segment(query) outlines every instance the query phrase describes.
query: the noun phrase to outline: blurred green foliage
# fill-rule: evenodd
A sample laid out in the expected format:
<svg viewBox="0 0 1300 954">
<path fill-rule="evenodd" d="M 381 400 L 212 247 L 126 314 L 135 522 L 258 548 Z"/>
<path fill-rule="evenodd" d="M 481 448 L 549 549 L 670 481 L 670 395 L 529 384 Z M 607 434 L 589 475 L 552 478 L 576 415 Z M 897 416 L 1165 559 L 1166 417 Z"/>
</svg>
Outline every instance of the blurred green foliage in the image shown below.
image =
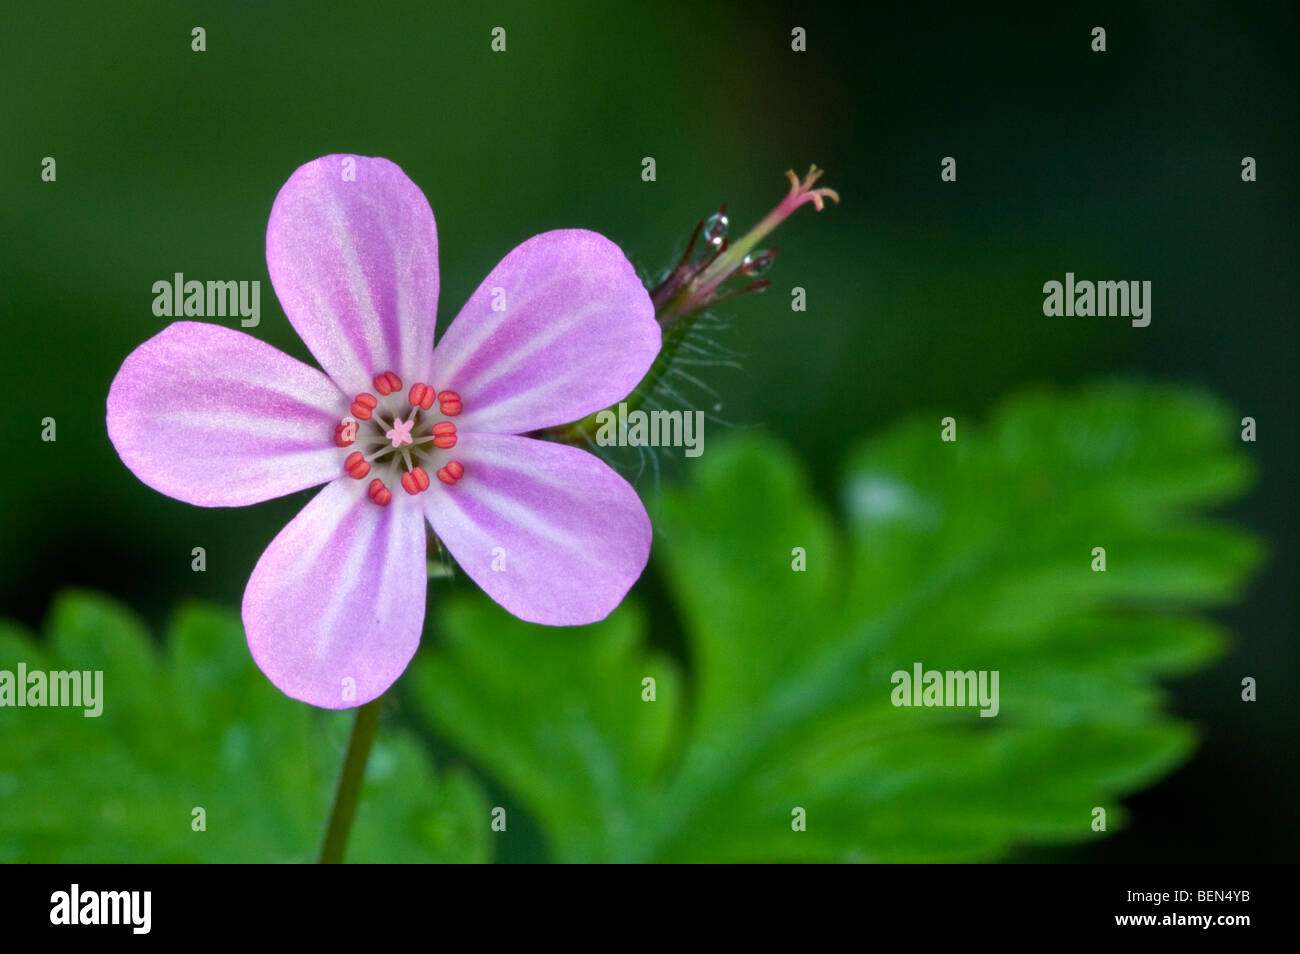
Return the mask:
<svg viewBox="0 0 1300 954">
<path fill-rule="evenodd" d="M 552 632 L 516 620 L 484 599 L 458 599 L 440 617 L 445 646 L 417 661 L 413 693 L 437 729 L 511 788 L 540 822 L 554 858 L 566 861 L 948 861 L 999 858 L 1014 842 L 1087 840 L 1094 806 L 1105 807 L 1115 828 L 1120 796 L 1155 780 L 1188 755 L 1193 733 L 1164 713 L 1154 679 L 1205 663 L 1222 644 L 1216 629 L 1188 612 L 1232 597 L 1259 555 L 1251 536 L 1196 512 L 1239 493 L 1249 473 L 1229 416 L 1218 404 L 1191 393 L 1131 387 L 1101 387 L 1070 396 L 1028 395 L 1004 407 L 984 431 L 964 424 L 956 443 L 940 442 L 939 416 L 899 426 L 853 454 L 843 482 L 847 521 L 839 527 L 809 493 L 806 472 L 790 451 L 771 439 L 745 438 L 714 448 L 687 487 L 666 489 L 656 548 L 688 640 L 689 674 L 647 648 L 644 616 L 626 604 L 600 625 Z M 986 720 L 974 709 L 894 708 L 889 675 L 916 662 L 938 669 L 1001 671 L 1001 713 Z M 1090 570 L 1094 545 L 1108 547 L 1107 572 Z M 807 832 L 790 828 L 793 808 L 807 810 Z M 656 701 L 642 701 L 644 677 L 656 679 Z M 807 570 L 792 571 L 794 547 L 805 549 Z"/>
<path fill-rule="evenodd" d="M 350 713 L 325 713 L 283 696 L 251 662 L 238 613 L 197 605 L 180 608 L 158 653 L 135 617 L 112 600 L 74 590 L 61 596 L 50 613 L 45 639 L 38 642 L 16 625 L 0 624 L 0 668 L 103 670 L 103 714 L 88 719 L 80 708 L 12 708 L 0 720 L 0 862 L 284 862 L 313 860 L 318 851 L 351 719 Z M 476 784 L 462 772 L 435 778 L 424 754 L 408 733 L 386 728 L 374 746 L 348 855 L 349 860 L 408 862 L 477 861 L 487 858 L 487 807 Z M 203 808 L 205 831 L 194 830 L 194 808 Z"/>
</svg>

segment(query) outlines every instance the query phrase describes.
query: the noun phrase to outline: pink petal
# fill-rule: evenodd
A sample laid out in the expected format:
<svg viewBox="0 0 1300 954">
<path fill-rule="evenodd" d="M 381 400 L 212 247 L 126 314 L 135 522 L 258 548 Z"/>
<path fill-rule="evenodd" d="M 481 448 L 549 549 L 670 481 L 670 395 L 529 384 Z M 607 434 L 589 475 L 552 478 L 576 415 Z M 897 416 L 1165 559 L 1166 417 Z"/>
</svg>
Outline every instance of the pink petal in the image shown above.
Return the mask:
<svg viewBox="0 0 1300 954">
<path fill-rule="evenodd" d="M 327 376 L 248 334 L 214 324 L 177 321 L 135 349 L 123 363 L 112 383 L 107 401 L 107 430 L 122 461 L 146 484 L 171 497 L 200 506 L 242 506 L 318 485 L 338 475 L 341 465 L 340 450 L 332 444 L 333 429 L 347 409 L 344 398 Z"/>
<path fill-rule="evenodd" d="M 653 531 L 648 516 L 634 489 L 598 458 L 576 448 L 518 436 L 466 433 L 449 456 L 464 464 L 464 476 L 450 488 L 437 481 L 421 496 L 429 522 L 459 565 L 490 596 L 517 617 L 549 625 L 579 625 L 601 620 L 618 604 L 646 566 Z"/>
<path fill-rule="evenodd" d="M 623 399 L 642 380 L 660 350 L 661 337 L 648 294 L 619 247 L 598 233 L 582 230 L 557 230 L 537 235 L 512 250 L 487 276 L 440 339 L 434 355 L 433 386 L 459 392 L 465 405 L 459 424 L 476 431 L 519 433 L 574 421 Z"/>
<path fill-rule="evenodd" d="M 273 540 L 257 563 L 243 597 L 243 619 L 252 656 L 269 679 L 288 696 L 325 708 L 350 708 L 377 698 L 401 675 L 417 649 L 423 625 L 427 579 L 426 533 L 418 501 L 398 491 L 386 508 L 376 505 L 365 495 L 368 482 L 341 478 L 327 485 Z"/>
<path fill-rule="evenodd" d="M 267 263 L 272 282 L 287 317 L 323 368 L 350 395 L 373 389 L 372 377 L 385 371 L 395 371 L 406 387 L 429 376 L 439 286 L 436 228 L 432 211 L 422 192 L 394 163 L 382 158 L 329 155 L 299 167 L 280 191 L 271 212 L 267 236 Z M 345 178 L 350 167 L 356 179 Z"/>
</svg>

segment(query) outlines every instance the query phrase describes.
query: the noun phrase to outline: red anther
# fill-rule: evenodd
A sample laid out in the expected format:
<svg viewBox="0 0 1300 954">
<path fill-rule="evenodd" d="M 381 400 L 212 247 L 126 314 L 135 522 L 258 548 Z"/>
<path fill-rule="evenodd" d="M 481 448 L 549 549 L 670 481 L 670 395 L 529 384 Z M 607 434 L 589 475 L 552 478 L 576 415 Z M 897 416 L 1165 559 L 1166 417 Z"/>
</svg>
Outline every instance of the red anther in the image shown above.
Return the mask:
<svg viewBox="0 0 1300 954">
<path fill-rule="evenodd" d="M 444 421 L 435 425 L 432 429 L 432 434 L 434 438 L 434 445 L 441 449 L 449 449 L 457 444 L 457 433 L 455 423 Z"/>
<path fill-rule="evenodd" d="M 431 408 L 435 395 L 435 390 L 429 385 L 422 383 L 415 383 L 411 388 L 408 394 L 409 401 L 412 406 L 417 406 L 427 410 Z"/>
<path fill-rule="evenodd" d="M 344 466 L 345 472 L 351 477 L 355 479 L 362 479 L 370 472 L 370 464 L 364 459 L 364 455 L 359 451 L 354 451 L 345 459 Z"/>
<path fill-rule="evenodd" d="M 375 388 L 381 395 L 385 396 L 395 391 L 400 390 L 401 386 L 400 378 L 390 371 L 378 375 L 373 378 L 373 383 Z"/>
<path fill-rule="evenodd" d="M 411 495 L 416 495 L 428 488 L 430 484 L 430 479 L 426 471 L 418 466 L 401 477 L 401 483 L 404 490 Z"/>
<path fill-rule="evenodd" d="M 354 442 L 357 429 L 355 423 L 349 422 L 336 426 L 334 437 L 334 441 L 338 447 L 343 447 L 349 446 Z"/>
<path fill-rule="evenodd" d="M 455 423 L 444 421 L 435 425 L 432 429 L 435 446 L 442 449 L 448 449 L 455 446 L 457 442 L 457 433 Z"/>
<path fill-rule="evenodd" d="M 375 478 L 371 482 L 367 493 L 374 502 L 381 506 L 386 506 L 391 500 L 391 493 L 379 478 Z"/>
<path fill-rule="evenodd" d="M 362 420 L 367 420 L 371 418 L 373 410 L 377 405 L 377 399 L 372 395 L 364 392 L 357 395 L 351 405 L 350 409 L 353 416 Z"/>
<path fill-rule="evenodd" d="M 457 482 L 464 475 L 464 467 L 459 461 L 452 461 L 437 471 L 436 475 L 444 484 L 451 485 Z"/>
<path fill-rule="evenodd" d="M 460 414 L 463 408 L 462 402 L 458 393 L 453 391 L 448 390 L 442 392 L 437 396 L 440 403 L 440 412 L 447 416 L 454 416 Z"/>
</svg>

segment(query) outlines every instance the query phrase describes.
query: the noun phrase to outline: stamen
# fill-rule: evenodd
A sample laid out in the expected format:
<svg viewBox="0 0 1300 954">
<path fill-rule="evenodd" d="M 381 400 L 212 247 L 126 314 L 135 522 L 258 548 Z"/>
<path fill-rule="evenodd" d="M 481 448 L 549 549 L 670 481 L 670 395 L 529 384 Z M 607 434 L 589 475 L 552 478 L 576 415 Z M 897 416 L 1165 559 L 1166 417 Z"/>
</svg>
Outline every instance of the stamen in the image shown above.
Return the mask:
<svg viewBox="0 0 1300 954">
<path fill-rule="evenodd" d="M 458 461 L 453 460 L 443 467 L 436 471 L 436 475 L 444 484 L 451 485 L 455 484 L 464 474 L 464 466 Z"/>
<path fill-rule="evenodd" d="M 363 420 L 368 420 L 371 418 L 373 411 L 377 406 L 377 400 L 373 395 L 363 392 L 355 397 L 350 409 L 354 417 Z"/>
<path fill-rule="evenodd" d="M 356 440 L 357 434 L 357 422 L 354 420 L 346 420 L 335 428 L 334 441 L 338 447 L 345 447 L 350 445 Z"/>
<path fill-rule="evenodd" d="M 457 435 L 455 423 L 444 421 L 433 426 L 432 431 L 435 446 L 441 449 L 449 449 L 455 446 L 457 442 Z"/>
<path fill-rule="evenodd" d="M 448 390 L 441 392 L 438 396 L 441 413 L 447 416 L 454 416 L 458 415 L 462 412 L 463 407 L 460 395 L 456 392 Z"/>
<path fill-rule="evenodd" d="M 373 380 L 373 384 L 380 395 L 385 396 L 389 394 L 400 390 L 402 386 L 401 379 L 394 372 L 388 371 L 376 376 Z"/>
<path fill-rule="evenodd" d="M 426 471 L 421 467 L 417 466 L 409 472 L 401 476 L 401 485 L 408 494 L 414 496 L 427 489 L 431 483 Z"/>
<path fill-rule="evenodd" d="M 435 390 L 429 385 L 422 383 L 413 384 L 408 394 L 408 398 L 412 407 L 419 407 L 426 410 L 431 409 L 435 394 Z"/>
<path fill-rule="evenodd" d="M 360 451 L 354 451 L 345 459 L 344 466 L 345 472 L 351 477 L 355 479 L 362 479 L 370 472 L 370 464 Z"/>
<path fill-rule="evenodd" d="M 464 410 L 460 394 L 450 390 L 441 392 L 425 382 L 415 382 L 407 391 L 411 410 L 402 413 L 381 398 L 401 394 L 402 380 L 395 372 L 387 371 L 373 375 L 374 392 L 359 392 L 351 403 L 350 413 L 335 427 L 334 440 L 337 446 L 352 449 L 342 462 L 345 475 L 358 480 L 369 479 L 367 494 L 377 505 L 386 506 L 391 502 L 392 492 L 387 484 L 391 475 L 396 475 L 404 491 L 413 496 L 430 488 L 434 448 L 447 451 L 459 443 L 457 424 L 434 415 L 431 419 L 422 418 L 419 411 L 437 408 L 444 417 L 456 416 Z M 449 461 L 435 472 L 442 484 L 455 484 L 465 474 L 461 462 Z"/>
<path fill-rule="evenodd" d="M 375 478 L 370 482 L 368 493 L 369 497 L 377 504 L 381 506 L 387 506 L 391 500 L 391 493 L 379 478 Z"/>
</svg>

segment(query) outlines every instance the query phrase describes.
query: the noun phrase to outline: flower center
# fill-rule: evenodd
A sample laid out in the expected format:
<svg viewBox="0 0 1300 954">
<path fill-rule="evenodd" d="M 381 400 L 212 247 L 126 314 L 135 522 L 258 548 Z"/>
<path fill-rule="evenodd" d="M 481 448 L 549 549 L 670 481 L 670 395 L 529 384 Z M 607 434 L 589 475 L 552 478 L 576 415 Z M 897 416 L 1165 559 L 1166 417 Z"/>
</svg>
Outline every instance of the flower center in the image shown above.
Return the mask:
<svg viewBox="0 0 1300 954">
<path fill-rule="evenodd" d="M 431 483 L 425 465 L 434 466 L 457 442 L 456 424 L 447 419 L 459 415 L 463 409 L 460 396 L 454 391 L 438 391 L 426 383 L 413 383 L 404 400 L 401 395 L 402 381 L 395 373 L 388 371 L 375 376 L 373 383 L 378 396 L 369 392 L 356 395 L 350 407 L 350 414 L 335 428 L 334 443 L 341 448 L 356 446 L 344 459 L 343 469 L 348 476 L 358 480 L 372 476 L 367 494 L 378 505 L 385 506 L 392 500 L 389 484 L 398 484 L 411 496 L 427 490 Z M 434 472 L 444 485 L 454 485 L 465 473 L 460 461 L 448 460 Z"/>
</svg>

